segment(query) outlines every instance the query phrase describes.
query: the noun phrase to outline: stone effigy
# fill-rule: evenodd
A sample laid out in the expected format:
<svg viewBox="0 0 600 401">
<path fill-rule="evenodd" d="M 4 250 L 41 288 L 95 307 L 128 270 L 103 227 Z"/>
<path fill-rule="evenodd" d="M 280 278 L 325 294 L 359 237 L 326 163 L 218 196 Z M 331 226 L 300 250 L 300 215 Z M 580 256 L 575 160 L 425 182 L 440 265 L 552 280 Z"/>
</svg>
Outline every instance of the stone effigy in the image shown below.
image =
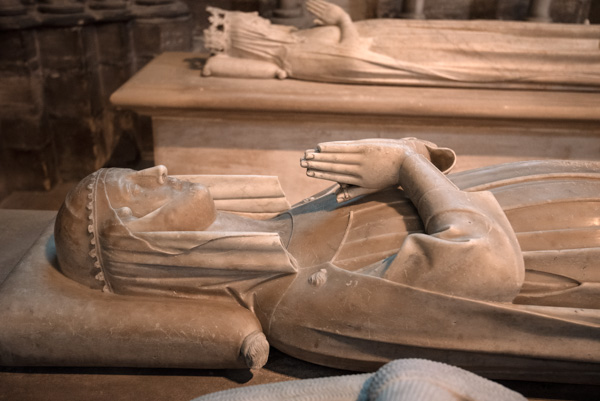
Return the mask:
<svg viewBox="0 0 600 401">
<path fill-rule="evenodd" d="M 600 86 L 600 75 L 597 66 L 600 61 L 600 29 L 592 26 L 573 26 L 558 24 L 537 24 L 509 21 L 421 21 L 381 19 L 352 22 L 349 16 L 338 6 L 319 0 L 307 0 L 306 7 L 325 26 L 309 29 L 299 30 L 286 26 L 274 25 L 255 14 L 209 8 L 212 26 L 205 31 L 205 45 L 213 54 L 204 67 L 203 74 L 213 76 L 259 78 L 292 78 L 322 82 L 367 84 L 559 89 L 563 88 L 593 90 Z"/>
<path fill-rule="evenodd" d="M 318 400 L 329 401 L 390 401 L 394 400 L 413 401 L 424 400 L 469 401 L 522 401 L 526 400 L 523 396 L 500 385 L 456 367 L 432 361 L 415 359 L 407 359 L 390 362 L 373 374 L 362 374 L 281 382 L 221 391 L 197 398 L 192 401 L 220 401 L 224 400 L 239 401 L 272 401 L 291 399 L 302 401 L 314 401 Z"/>
<path fill-rule="evenodd" d="M 249 367 L 260 367 L 267 361 L 269 344 L 293 356 L 319 364 L 346 369 L 369 371 L 399 357 L 420 355 L 444 361 L 456 354 L 488 359 L 517 358 L 600 363 L 598 340 L 600 332 L 598 215 L 600 210 L 600 164 L 593 162 L 546 161 L 505 164 L 457 174 L 450 179 L 444 174 L 455 164 L 454 151 L 412 138 L 401 140 L 378 139 L 324 143 L 306 152 L 301 162 L 308 175 L 340 184 L 289 209 L 276 184 L 256 178 L 248 180 L 208 177 L 169 177 L 163 165 L 138 172 L 122 169 L 103 169 L 87 177 L 69 194 L 56 220 L 55 239 L 61 273 L 90 288 L 115 294 L 165 299 L 186 298 L 205 309 L 200 330 L 209 334 L 202 347 L 227 349 L 218 365 L 225 366 L 240 353 Z M 218 327 L 223 318 L 229 325 L 227 330 Z"/>
</svg>

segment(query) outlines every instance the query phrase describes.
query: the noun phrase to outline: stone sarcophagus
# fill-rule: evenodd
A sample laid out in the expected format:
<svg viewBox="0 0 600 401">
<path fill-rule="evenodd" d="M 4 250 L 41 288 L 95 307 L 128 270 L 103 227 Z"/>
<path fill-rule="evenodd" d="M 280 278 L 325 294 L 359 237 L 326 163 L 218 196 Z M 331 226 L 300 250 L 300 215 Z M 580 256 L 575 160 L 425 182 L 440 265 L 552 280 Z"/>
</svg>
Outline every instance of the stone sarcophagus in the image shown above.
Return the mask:
<svg viewBox="0 0 600 401">
<path fill-rule="evenodd" d="M 210 368 L 262 366 L 267 361 L 269 345 L 297 358 L 335 368 L 370 371 L 397 357 L 417 357 L 447 361 L 495 378 L 537 377 L 546 380 L 577 380 L 591 382 L 597 378 L 599 319 L 598 290 L 598 192 L 600 168 L 597 162 L 549 161 L 509 163 L 446 176 L 457 160 L 453 150 L 413 138 L 400 140 L 380 139 L 323 143 L 305 152 L 300 163 L 309 177 L 337 183 L 328 190 L 290 208 L 276 180 L 268 177 L 169 176 L 164 165 L 145 170 L 103 169 L 87 177 L 71 191 L 57 217 L 53 236 L 49 229 L 3 285 L 0 295 L 2 321 L 10 322 L 0 334 L 2 364 L 146 366 Z"/>
</svg>

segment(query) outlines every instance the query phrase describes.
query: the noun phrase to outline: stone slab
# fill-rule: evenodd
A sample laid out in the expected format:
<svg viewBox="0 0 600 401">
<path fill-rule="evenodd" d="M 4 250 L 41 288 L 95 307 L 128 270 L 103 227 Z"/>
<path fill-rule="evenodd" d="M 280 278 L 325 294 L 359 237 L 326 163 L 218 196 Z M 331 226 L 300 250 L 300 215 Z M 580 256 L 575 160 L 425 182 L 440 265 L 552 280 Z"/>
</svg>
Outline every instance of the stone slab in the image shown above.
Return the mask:
<svg viewBox="0 0 600 401">
<path fill-rule="evenodd" d="M 350 115 L 366 115 L 396 117 L 424 117 L 516 119 L 558 121 L 600 121 L 598 113 L 600 93 L 578 92 L 565 92 L 550 93 L 543 91 L 412 87 L 352 85 L 332 84 L 291 80 L 222 78 L 202 77 L 200 68 L 206 56 L 198 53 L 172 52 L 159 55 L 110 97 L 115 105 L 155 116 L 193 116 L 202 111 L 231 111 L 274 114 L 282 112 Z"/>
<path fill-rule="evenodd" d="M 73 401 L 85 399 L 91 401 L 131 401 L 140 400 L 173 401 L 188 401 L 196 397 L 213 392 L 234 388 L 297 379 L 322 377 L 349 373 L 321 367 L 294 359 L 274 350 L 269 362 L 263 369 L 256 371 L 224 370 L 101 368 L 41 368 L 37 367 L 17 368 L 0 368 L 0 400 L 41 401 Z M 522 394 L 531 400 L 594 400 L 600 389 L 599 385 L 584 385 L 541 383 L 518 381 L 500 381 L 500 383 Z"/>
<path fill-rule="evenodd" d="M 101 343 L 107 336 L 107 323 L 113 324 L 119 320 L 118 316 L 99 313 L 100 325 L 92 319 L 77 323 L 76 311 L 66 298 L 84 294 L 88 291 L 73 283 L 64 287 L 65 293 L 58 297 L 53 288 L 44 288 L 43 283 L 65 283 L 52 262 L 53 249 L 51 236 L 54 212 L 0 210 L 0 218 L 6 230 L 0 231 L 2 268 L 17 260 L 19 266 L 0 288 L 0 321 L 2 325 L 0 344 L 9 336 L 19 335 L 30 344 L 31 352 L 28 357 L 39 358 L 40 352 L 54 359 L 41 363 L 22 359 L 13 364 L 7 363 L 6 356 L 16 351 L 0 347 L 0 400 L 76 400 L 84 398 L 91 400 L 188 400 L 201 395 L 230 388 L 288 380 L 345 374 L 349 372 L 318 366 L 292 358 L 272 349 L 269 361 L 263 369 L 256 371 L 229 369 L 171 369 L 116 367 L 105 367 L 116 342 L 125 341 L 128 349 L 139 353 L 138 335 L 108 339 L 108 348 Z M 592 385 L 595 375 L 573 369 L 575 379 L 587 376 L 587 385 L 560 384 L 507 381 L 501 383 L 533 399 L 592 399 L 600 390 L 599 385 Z M 59 356 L 54 352 L 66 350 L 57 348 L 57 333 L 73 350 L 86 346 L 92 362 L 74 361 L 71 350 Z M 148 318 L 144 305 L 148 300 L 138 303 L 129 298 L 136 312 L 125 306 L 120 309 L 126 318 L 121 324 L 136 323 L 136 316 Z M 86 296 L 73 300 L 88 310 L 93 310 L 94 300 Z M 169 353 L 178 354 L 177 349 L 169 346 L 170 336 L 163 336 L 161 345 Z M 168 300 L 162 300 L 166 308 L 181 308 Z M 30 243 L 34 243 L 30 253 L 23 258 L 24 250 Z M 147 342 L 142 346 L 146 349 L 156 349 L 157 345 Z M 536 369 L 538 379 L 545 369 Z M 115 336 L 114 330 L 108 330 L 110 338 Z M 30 367 L 35 364 L 47 365 L 47 367 Z M 157 303 L 148 303 L 148 307 L 155 308 Z M 22 315 L 20 319 L 14 319 L 14 313 Z M 54 325 L 44 324 L 53 319 Z M 72 330 L 65 335 L 65 328 Z M 14 253 L 6 252 L 13 247 Z M 156 323 L 148 319 L 149 324 Z M 192 302 L 192 307 L 199 308 Z M 72 367 L 55 367 L 61 365 Z"/>
<path fill-rule="evenodd" d="M 63 182 L 56 185 L 50 190 L 14 190 L 0 202 L 0 209 L 27 209 L 18 211 L 22 214 L 29 213 L 33 215 L 40 212 L 49 211 L 55 211 L 54 216 L 61 206 L 67 194 L 77 182 Z M 0 216 L 0 221 L 5 217 L 10 217 L 13 213 L 9 212 Z M 22 218 L 15 218 L 15 221 L 20 222 Z"/>
<path fill-rule="evenodd" d="M 0 286 L 21 259 L 29 250 L 33 244 L 56 216 L 56 212 L 52 211 L 32 210 L 22 210 L 0 209 Z"/>
<path fill-rule="evenodd" d="M 318 366 L 289 357 L 273 349 L 269 362 L 263 369 L 250 371 L 230 369 L 224 370 L 113 368 L 32 367 L 0 368 L 0 400 L 41 401 L 61 400 L 118 401 L 152 400 L 161 401 L 188 401 L 196 397 L 218 391 L 246 386 L 291 380 L 322 377 L 345 374 L 349 372 Z"/>
<path fill-rule="evenodd" d="M 246 365 L 238 352 L 244 337 L 257 329 L 255 317 L 234 321 L 229 318 L 240 307 L 224 304 L 214 304 L 175 298 L 158 298 L 109 294 L 87 288 L 65 277 L 58 271 L 53 237 L 54 225 L 52 219 L 29 251 L 20 261 L 0 287 L 0 321 L 3 325 L 0 335 L 0 366 L 86 366 L 186 368 L 242 368 Z M 212 327 L 223 332 L 231 332 L 232 340 L 213 341 Z"/>
</svg>

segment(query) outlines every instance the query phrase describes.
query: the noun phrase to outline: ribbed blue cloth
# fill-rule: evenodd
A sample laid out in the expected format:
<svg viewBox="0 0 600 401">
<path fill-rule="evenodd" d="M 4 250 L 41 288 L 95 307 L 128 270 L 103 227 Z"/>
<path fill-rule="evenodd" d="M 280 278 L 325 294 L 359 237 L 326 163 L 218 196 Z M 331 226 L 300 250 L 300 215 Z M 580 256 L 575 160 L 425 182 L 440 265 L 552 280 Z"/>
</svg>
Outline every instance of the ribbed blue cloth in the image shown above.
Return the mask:
<svg viewBox="0 0 600 401">
<path fill-rule="evenodd" d="M 240 388 L 218 392 L 197 398 L 192 401 L 274 401 L 283 400 L 306 401 L 430 401 L 526 401 L 523 396 L 498 384 L 456 367 L 437 362 L 418 359 L 404 359 L 390 362 L 373 374 L 362 374 L 274 383 Z"/>
</svg>

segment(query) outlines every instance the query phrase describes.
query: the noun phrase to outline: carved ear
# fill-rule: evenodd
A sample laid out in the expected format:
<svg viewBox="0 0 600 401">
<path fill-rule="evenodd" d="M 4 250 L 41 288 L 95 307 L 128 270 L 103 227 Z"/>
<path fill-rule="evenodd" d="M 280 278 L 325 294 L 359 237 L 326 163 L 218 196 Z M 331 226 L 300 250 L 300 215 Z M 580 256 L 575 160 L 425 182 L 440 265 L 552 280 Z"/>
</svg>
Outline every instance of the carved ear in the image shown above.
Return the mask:
<svg viewBox="0 0 600 401">
<path fill-rule="evenodd" d="M 426 146 L 429 151 L 431 162 L 441 171 L 447 175 L 454 166 L 456 162 L 456 156 L 455 152 L 451 149 L 447 148 L 434 147 L 427 145 Z"/>
</svg>

